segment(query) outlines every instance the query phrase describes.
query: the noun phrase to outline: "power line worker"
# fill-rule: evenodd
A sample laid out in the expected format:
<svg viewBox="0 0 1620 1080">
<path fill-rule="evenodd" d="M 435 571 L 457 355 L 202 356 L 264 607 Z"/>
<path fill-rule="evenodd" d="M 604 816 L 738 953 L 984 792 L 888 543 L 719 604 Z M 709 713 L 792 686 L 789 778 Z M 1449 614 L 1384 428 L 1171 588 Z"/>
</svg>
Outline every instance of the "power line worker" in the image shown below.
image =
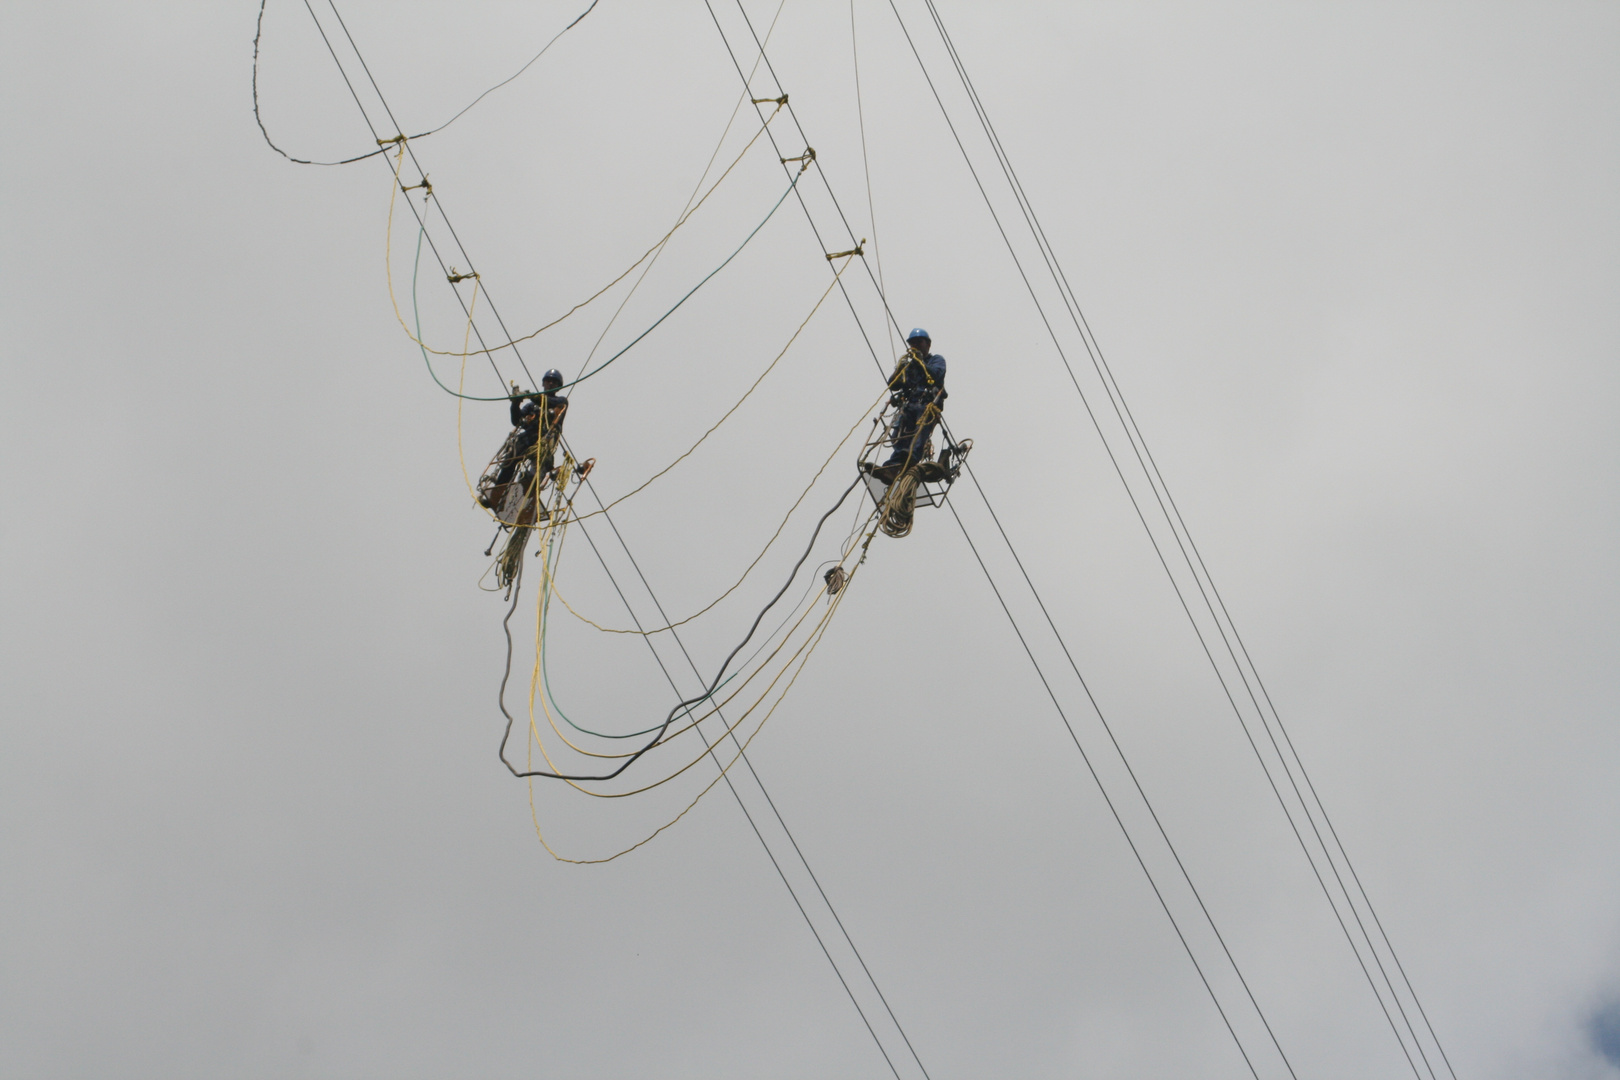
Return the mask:
<svg viewBox="0 0 1620 1080">
<path fill-rule="evenodd" d="M 947 395 L 945 390 L 946 362 L 944 357 L 931 351 L 931 337 L 925 329 L 915 327 L 907 337 L 908 351 L 901 358 L 889 380 L 891 393 L 890 404 L 898 408 L 894 423 L 893 453 L 881 468 L 897 473 L 926 459 L 929 440 L 938 421 Z"/>
<path fill-rule="evenodd" d="M 519 394 L 513 384 L 514 393 L 510 397 L 510 416 L 514 431 L 509 439 L 509 448 L 502 458 L 500 468 L 491 487 L 497 489 L 510 482 L 521 463 L 534 452 L 537 445 L 541 445 L 544 459 L 540 464 L 538 479 L 543 480 L 555 471 L 555 451 L 568 405 L 567 398 L 557 392 L 565 382 L 560 371 L 553 369 L 542 375 L 542 394 Z"/>
</svg>

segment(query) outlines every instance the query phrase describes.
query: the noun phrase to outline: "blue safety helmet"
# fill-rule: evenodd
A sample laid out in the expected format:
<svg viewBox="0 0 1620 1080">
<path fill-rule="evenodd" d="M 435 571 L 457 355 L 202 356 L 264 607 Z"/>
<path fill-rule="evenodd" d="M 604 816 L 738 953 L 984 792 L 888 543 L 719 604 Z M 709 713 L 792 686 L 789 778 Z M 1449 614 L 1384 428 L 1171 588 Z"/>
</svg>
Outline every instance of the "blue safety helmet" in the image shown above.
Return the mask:
<svg viewBox="0 0 1620 1080">
<path fill-rule="evenodd" d="M 918 339 L 922 339 L 931 341 L 931 335 L 924 329 L 919 327 L 911 330 L 907 337 L 908 343 Z"/>
</svg>

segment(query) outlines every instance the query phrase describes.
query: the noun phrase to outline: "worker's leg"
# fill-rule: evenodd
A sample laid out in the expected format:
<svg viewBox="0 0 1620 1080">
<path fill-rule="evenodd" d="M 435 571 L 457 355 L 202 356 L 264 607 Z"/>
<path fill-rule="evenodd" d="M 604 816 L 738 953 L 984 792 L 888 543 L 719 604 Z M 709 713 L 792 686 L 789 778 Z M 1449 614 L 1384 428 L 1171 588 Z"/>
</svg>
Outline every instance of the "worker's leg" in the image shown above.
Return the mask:
<svg viewBox="0 0 1620 1080">
<path fill-rule="evenodd" d="M 905 464 L 910 454 L 917 435 L 924 408 L 920 403 L 904 403 L 900 408 L 896 421 L 896 431 L 892 453 L 885 465 Z"/>
</svg>

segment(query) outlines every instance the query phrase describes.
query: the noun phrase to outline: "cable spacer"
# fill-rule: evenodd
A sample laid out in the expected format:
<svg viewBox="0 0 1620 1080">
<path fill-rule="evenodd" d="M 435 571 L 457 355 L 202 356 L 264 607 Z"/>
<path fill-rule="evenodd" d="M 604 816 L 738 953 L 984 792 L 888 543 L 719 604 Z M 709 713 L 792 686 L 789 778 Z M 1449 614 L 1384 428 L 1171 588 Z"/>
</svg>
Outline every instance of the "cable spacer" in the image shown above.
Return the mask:
<svg viewBox="0 0 1620 1080">
<path fill-rule="evenodd" d="M 796 157 L 784 158 L 779 159 L 782 164 L 787 164 L 791 162 L 801 162 L 801 172 L 808 168 L 809 164 L 816 160 L 816 153 L 813 147 L 807 147 L 805 151 L 802 155 Z"/>
<path fill-rule="evenodd" d="M 784 92 L 781 96 L 774 98 L 761 98 L 751 99 L 751 103 L 756 105 L 768 103 L 773 103 L 782 106 L 787 104 L 788 100 L 788 94 Z"/>
<path fill-rule="evenodd" d="M 426 195 L 431 195 L 433 189 L 430 181 L 426 175 L 424 175 L 422 181 L 415 185 L 406 186 L 402 184 L 401 187 L 402 192 L 407 192 L 417 189 L 423 189 Z"/>
<path fill-rule="evenodd" d="M 864 245 L 867 238 L 862 238 L 855 248 L 845 251 L 828 254 L 824 257 L 829 261 L 848 256 L 864 256 Z"/>
<path fill-rule="evenodd" d="M 453 284 L 457 283 L 463 280 L 480 278 L 478 272 L 461 273 L 452 265 L 450 272 L 447 276 L 448 281 Z"/>
<path fill-rule="evenodd" d="M 377 145 L 382 146 L 398 143 L 403 143 L 407 141 L 407 136 L 400 134 L 394 137 L 386 139 L 376 139 Z"/>
</svg>

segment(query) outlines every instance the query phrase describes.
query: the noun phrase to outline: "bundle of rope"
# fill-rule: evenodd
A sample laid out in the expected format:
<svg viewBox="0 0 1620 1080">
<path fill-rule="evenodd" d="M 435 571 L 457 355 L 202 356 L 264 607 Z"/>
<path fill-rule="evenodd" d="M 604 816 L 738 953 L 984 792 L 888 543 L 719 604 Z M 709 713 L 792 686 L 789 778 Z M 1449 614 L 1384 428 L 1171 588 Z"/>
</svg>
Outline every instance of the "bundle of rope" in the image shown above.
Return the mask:
<svg viewBox="0 0 1620 1080">
<path fill-rule="evenodd" d="M 907 536 L 912 529 L 914 516 L 916 493 L 919 480 L 916 465 L 906 468 L 888 487 L 880 506 L 879 528 L 887 536 L 898 539 Z"/>
</svg>

